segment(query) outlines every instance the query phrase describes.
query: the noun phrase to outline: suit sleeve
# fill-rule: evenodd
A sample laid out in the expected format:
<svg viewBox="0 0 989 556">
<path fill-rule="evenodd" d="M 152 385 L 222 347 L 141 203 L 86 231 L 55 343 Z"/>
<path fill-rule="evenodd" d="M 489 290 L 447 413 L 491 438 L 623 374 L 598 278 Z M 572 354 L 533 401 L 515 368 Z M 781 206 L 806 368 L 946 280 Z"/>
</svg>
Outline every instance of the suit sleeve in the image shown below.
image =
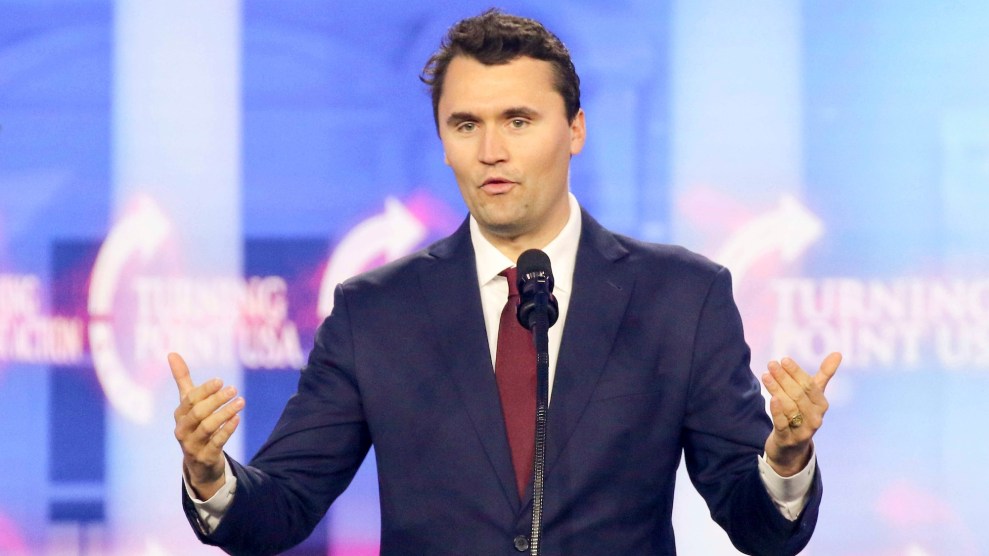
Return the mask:
<svg viewBox="0 0 989 556">
<path fill-rule="evenodd" d="M 808 542 L 815 526 L 822 489 L 819 470 L 815 475 L 808 503 L 798 520 L 792 522 L 783 517 L 772 502 L 759 476 L 756 456 L 762 455 L 771 427 L 758 381 L 750 370 L 750 351 L 744 340 L 741 320 L 732 296 L 730 274 L 722 267 L 712 281 L 698 319 L 695 336 L 684 435 L 684 450 L 688 472 L 692 482 L 706 501 L 713 519 L 726 531 L 735 547 L 746 554 L 785 555 L 798 553 Z"/>
<path fill-rule="evenodd" d="M 349 485 L 370 447 L 370 436 L 364 414 L 355 369 L 355 361 L 350 320 L 342 286 L 337 286 L 333 314 L 323 322 L 316 334 L 315 345 L 301 374 L 297 391 L 290 399 L 272 433 L 248 466 L 230 460 L 238 482 L 232 504 L 213 534 L 207 536 L 193 523 L 198 536 L 205 543 L 219 546 L 230 554 L 247 555 L 275 554 L 299 543 L 310 534 L 333 500 Z"/>
</svg>

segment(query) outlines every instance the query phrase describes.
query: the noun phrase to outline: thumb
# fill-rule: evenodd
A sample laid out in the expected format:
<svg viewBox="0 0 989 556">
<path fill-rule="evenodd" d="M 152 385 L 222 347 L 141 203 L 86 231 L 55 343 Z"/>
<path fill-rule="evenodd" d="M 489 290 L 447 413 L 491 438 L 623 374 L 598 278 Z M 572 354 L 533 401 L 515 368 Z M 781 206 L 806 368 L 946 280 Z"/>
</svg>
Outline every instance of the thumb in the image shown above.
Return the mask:
<svg viewBox="0 0 989 556">
<path fill-rule="evenodd" d="M 831 379 L 835 374 L 842 360 L 842 354 L 839 352 L 832 352 L 822 361 L 818 373 L 814 376 L 814 380 L 823 392 Z"/>
<path fill-rule="evenodd" d="M 177 353 L 168 353 L 167 358 L 172 374 L 177 386 L 180 400 L 188 392 L 194 388 L 189 369 L 183 358 Z"/>
</svg>

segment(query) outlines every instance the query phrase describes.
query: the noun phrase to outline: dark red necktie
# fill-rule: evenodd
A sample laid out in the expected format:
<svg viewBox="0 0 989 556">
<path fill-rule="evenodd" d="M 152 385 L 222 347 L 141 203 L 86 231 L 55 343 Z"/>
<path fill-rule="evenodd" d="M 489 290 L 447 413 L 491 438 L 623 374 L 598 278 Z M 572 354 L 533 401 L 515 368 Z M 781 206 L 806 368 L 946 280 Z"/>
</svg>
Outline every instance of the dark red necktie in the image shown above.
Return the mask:
<svg viewBox="0 0 989 556">
<path fill-rule="evenodd" d="M 509 268 L 499 274 L 508 278 L 509 296 L 501 315 L 496 356 L 495 371 L 518 490 L 520 499 L 524 498 L 532 471 L 534 452 L 535 422 L 536 355 L 531 333 L 520 324 L 515 316 L 519 299 L 516 268 Z"/>
</svg>

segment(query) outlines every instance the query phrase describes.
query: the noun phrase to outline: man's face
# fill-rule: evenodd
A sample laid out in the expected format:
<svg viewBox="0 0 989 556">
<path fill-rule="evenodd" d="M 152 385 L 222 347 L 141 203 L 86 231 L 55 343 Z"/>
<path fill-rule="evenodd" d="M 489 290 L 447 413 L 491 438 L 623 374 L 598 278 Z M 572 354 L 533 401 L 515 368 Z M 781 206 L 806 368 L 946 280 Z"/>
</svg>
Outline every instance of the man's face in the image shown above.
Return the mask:
<svg viewBox="0 0 989 556">
<path fill-rule="evenodd" d="M 551 63 L 523 56 L 506 64 L 487 66 L 470 57 L 458 56 L 448 66 L 438 107 L 439 130 L 445 153 L 445 162 L 452 168 L 467 207 L 488 239 L 497 245 L 503 240 L 528 248 L 545 246 L 564 226 L 569 215 L 568 180 L 570 157 L 582 150 L 585 134 L 584 114 L 581 110 L 571 123 L 567 121 L 563 98 L 554 87 L 554 73 Z"/>
</svg>

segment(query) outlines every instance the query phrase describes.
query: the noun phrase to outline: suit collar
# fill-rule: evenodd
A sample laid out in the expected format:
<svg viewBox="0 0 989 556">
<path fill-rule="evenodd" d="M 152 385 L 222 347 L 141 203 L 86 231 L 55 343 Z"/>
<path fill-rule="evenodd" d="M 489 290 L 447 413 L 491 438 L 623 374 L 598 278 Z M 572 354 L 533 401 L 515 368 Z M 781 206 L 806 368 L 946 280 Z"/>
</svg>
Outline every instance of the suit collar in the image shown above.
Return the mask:
<svg viewBox="0 0 989 556">
<path fill-rule="evenodd" d="M 582 231 L 574 275 L 574 286 L 564 330 L 556 372 L 552 402 L 549 408 L 546 473 L 552 475 L 555 463 L 567 445 L 593 393 L 615 342 L 635 281 L 634 276 L 623 263 L 629 252 L 613 234 L 605 229 L 583 210 Z M 531 488 L 527 503 L 531 506 Z"/>
<path fill-rule="evenodd" d="M 478 285 L 475 260 L 468 223 L 466 219 L 455 233 L 429 247 L 426 251 L 433 257 L 433 264 L 425 265 L 419 276 L 433 329 L 433 335 L 441 344 L 450 377 L 456 385 L 467 413 L 488 459 L 502 487 L 506 501 L 515 515 L 521 510 L 517 492 L 498 391 L 491 362 Z"/>
</svg>

